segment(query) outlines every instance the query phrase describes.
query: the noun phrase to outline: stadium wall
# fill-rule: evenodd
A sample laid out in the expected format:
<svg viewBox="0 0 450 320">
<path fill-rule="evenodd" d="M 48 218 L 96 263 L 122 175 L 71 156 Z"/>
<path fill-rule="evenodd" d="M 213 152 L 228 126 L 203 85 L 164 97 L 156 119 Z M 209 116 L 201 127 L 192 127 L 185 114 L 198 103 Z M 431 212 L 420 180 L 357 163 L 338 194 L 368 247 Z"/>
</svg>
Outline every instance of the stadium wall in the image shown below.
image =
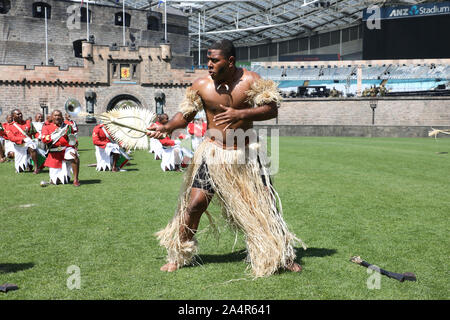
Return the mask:
<svg viewBox="0 0 450 320">
<path fill-rule="evenodd" d="M 258 123 L 257 128 L 279 128 L 281 136 L 339 136 L 374 137 L 427 137 L 430 128 L 450 129 L 450 97 L 416 97 L 412 98 L 400 97 L 391 98 L 379 97 L 374 118 L 374 125 L 372 124 L 373 114 L 370 106 L 371 100 L 366 98 L 346 99 L 287 99 L 281 104 L 277 119 Z M 445 135 L 441 136 L 450 137 Z"/>
<path fill-rule="evenodd" d="M 278 120 L 271 120 L 272 124 L 287 125 L 372 125 L 372 120 L 373 114 L 370 105 L 372 100 L 367 98 L 321 99 L 286 99 L 280 106 Z M 441 126 L 450 125 L 450 97 L 416 97 L 412 98 L 400 97 L 390 98 L 382 97 L 378 97 L 374 117 L 376 125 L 391 126 Z"/>
<path fill-rule="evenodd" d="M 278 129 L 281 136 L 344 136 L 367 137 L 428 137 L 428 132 L 432 127 L 440 129 L 450 129 L 450 97 L 415 97 L 411 99 L 399 97 L 397 98 L 380 98 L 375 113 L 375 124 L 372 126 L 372 110 L 370 106 L 370 99 L 290 99 L 282 102 L 277 119 L 255 123 L 255 128 Z M 82 135 L 91 135 L 93 126 L 89 125 L 82 125 Z M 177 111 L 176 107 L 166 110 L 171 117 Z M 180 89 L 177 94 L 179 98 L 184 90 Z M 450 137 L 445 134 L 441 137 Z M 172 97 L 173 101 L 177 100 Z"/>
</svg>

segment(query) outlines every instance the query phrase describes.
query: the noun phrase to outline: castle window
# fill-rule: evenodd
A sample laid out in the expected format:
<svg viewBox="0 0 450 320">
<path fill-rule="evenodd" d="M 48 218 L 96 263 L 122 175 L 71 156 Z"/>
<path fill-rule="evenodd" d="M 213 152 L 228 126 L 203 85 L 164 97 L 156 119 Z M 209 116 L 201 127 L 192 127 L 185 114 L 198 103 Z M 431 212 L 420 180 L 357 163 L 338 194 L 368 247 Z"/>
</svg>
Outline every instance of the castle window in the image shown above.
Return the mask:
<svg viewBox="0 0 450 320">
<path fill-rule="evenodd" d="M 78 58 L 82 58 L 82 42 L 87 40 L 85 39 L 80 39 L 73 42 L 74 56 Z"/>
<path fill-rule="evenodd" d="M 118 26 L 123 26 L 123 12 L 117 12 L 115 15 L 115 25 Z M 125 13 L 125 25 L 126 27 L 130 27 L 131 17 L 131 15 L 127 13 Z"/>
<path fill-rule="evenodd" d="M 87 17 L 89 13 L 89 23 L 93 22 L 92 21 L 92 11 L 87 9 L 83 7 L 81 7 L 80 10 L 81 17 L 80 18 L 82 23 L 86 23 L 87 21 Z M 88 11 L 90 12 L 87 12 Z"/>
<path fill-rule="evenodd" d="M 183 35 L 188 35 L 188 29 L 189 28 L 176 25 L 168 24 L 167 27 L 167 32 L 170 33 L 178 34 Z"/>
<path fill-rule="evenodd" d="M 135 79 L 137 78 L 137 64 L 133 64 L 132 67 L 132 78 Z"/>
<path fill-rule="evenodd" d="M 0 0 L 0 14 L 7 14 L 11 8 L 11 1 L 9 0 Z"/>
<path fill-rule="evenodd" d="M 113 78 L 117 78 L 117 64 L 113 63 L 115 64 L 112 64 L 112 74 Z"/>
<path fill-rule="evenodd" d="M 49 4 L 42 2 L 35 2 L 37 3 L 33 3 L 33 17 L 38 18 L 45 18 L 45 9 L 47 9 L 47 19 L 51 19 L 51 7 Z"/>
<path fill-rule="evenodd" d="M 148 16 L 147 29 L 148 30 L 160 31 L 159 30 L 159 19 L 155 17 L 150 16 L 149 18 Z"/>
</svg>

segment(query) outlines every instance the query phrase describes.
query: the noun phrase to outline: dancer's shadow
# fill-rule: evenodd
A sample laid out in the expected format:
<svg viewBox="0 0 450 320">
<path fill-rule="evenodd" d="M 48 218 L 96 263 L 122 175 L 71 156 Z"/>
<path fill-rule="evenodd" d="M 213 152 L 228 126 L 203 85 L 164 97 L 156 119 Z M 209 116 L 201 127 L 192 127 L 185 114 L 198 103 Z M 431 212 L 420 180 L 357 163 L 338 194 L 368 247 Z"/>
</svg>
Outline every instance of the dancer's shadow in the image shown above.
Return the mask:
<svg viewBox="0 0 450 320">
<path fill-rule="evenodd" d="M 307 257 L 321 257 L 330 256 L 338 252 L 337 251 L 336 249 L 318 248 L 307 248 L 307 250 L 303 250 L 303 248 L 299 247 L 301 248 L 295 248 L 296 250 L 297 256 L 295 261 L 301 265 L 302 263 L 302 258 Z"/>
<path fill-rule="evenodd" d="M 242 261 L 246 259 L 247 254 L 245 249 L 243 249 L 238 251 L 226 254 L 218 255 L 201 254 L 197 256 L 197 260 L 200 264 L 217 263 L 226 263 Z M 302 258 L 307 257 L 321 257 L 330 256 L 338 252 L 336 249 L 318 248 L 307 248 L 307 250 L 303 250 L 303 248 L 295 248 L 297 255 L 295 262 L 302 264 Z"/>
<path fill-rule="evenodd" d="M 12 273 L 24 270 L 33 268 L 34 267 L 34 263 L 0 263 L 0 274 Z"/>
<path fill-rule="evenodd" d="M 246 258 L 246 250 L 243 249 L 238 251 L 220 255 L 201 254 L 196 257 L 197 262 L 201 264 L 216 263 L 226 263 L 242 261 Z"/>
</svg>

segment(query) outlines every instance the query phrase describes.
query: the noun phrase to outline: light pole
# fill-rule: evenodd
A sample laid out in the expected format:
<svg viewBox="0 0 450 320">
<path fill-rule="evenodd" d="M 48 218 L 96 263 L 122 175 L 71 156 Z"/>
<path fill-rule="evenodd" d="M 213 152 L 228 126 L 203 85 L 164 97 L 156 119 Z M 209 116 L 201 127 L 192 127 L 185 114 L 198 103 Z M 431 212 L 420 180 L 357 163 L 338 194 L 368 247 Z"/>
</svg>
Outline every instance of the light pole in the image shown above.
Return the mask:
<svg viewBox="0 0 450 320">
<path fill-rule="evenodd" d="M 42 110 L 43 117 L 44 123 L 46 119 L 46 115 L 48 114 L 48 100 L 45 98 L 41 98 L 40 100 L 39 98 L 39 103 Z"/>
<path fill-rule="evenodd" d="M 375 109 L 377 108 L 378 100 L 376 99 L 371 99 L 370 102 L 370 107 L 372 110 L 372 125 L 376 124 L 375 123 Z"/>
</svg>

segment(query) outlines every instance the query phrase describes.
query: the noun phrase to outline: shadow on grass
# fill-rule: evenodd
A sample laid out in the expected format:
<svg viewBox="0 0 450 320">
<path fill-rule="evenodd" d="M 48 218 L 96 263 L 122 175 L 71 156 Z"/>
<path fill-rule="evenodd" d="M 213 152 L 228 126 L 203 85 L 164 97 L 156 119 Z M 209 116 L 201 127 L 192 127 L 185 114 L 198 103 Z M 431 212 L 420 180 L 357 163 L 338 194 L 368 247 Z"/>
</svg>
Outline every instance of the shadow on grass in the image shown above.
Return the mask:
<svg viewBox="0 0 450 320">
<path fill-rule="evenodd" d="M 229 253 L 220 255 L 213 255 L 201 254 L 197 256 L 198 262 L 202 264 L 213 263 L 226 263 L 242 261 L 246 258 L 246 250 L 243 249 L 236 252 Z M 336 249 L 318 248 L 308 248 L 307 250 L 303 250 L 303 248 L 295 248 L 297 255 L 297 257 L 295 261 L 301 265 L 302 264 L 301 260 L 305 257 L 321 257 L 330 256 L 338 252 Z"/>
<path fill-rule="evenodd" d="M 295 248 L 297 253 L 297 255 L 296 262 L 300 264 L 301 264 L 301 259 L 305 257 L 321 257 L 330 256 L 338 252 L 337 251 L 336 249 L 318 248 L 307 248 L 307 250 L 303 250 L 303 248 Z"/>
<path fill-rule="evenodd" d="M 127 163 L 127 165 L 126 163 L 124 167 L 132 166 L 136 166 L 138 164 L 131 163 Z"/>
<path fill-rule="evenodd" d="M 99 179 L 93 179 L 89 180 L 80 180 L 80 183 L 83 184 L 97 184 L 101 183 L 101 180 Z"/>
<path fill-rule="evenodd" d="M 34 267 L 34 263 L 0 263 L 0 274 L 8 273 L 12 273 L 24 270 L 33 268 Z"/>
<path fill-rule="evenodd" d="M 229 253 L 227 254 L 217 255 L 201 254 L 196 257 L 199 263 L 203 264 L 214 263 L 225 263 L 241 261 L 245 259 L 246 257 L 246 250 L 243 249 L 238 251 Z"/>
</svg>

